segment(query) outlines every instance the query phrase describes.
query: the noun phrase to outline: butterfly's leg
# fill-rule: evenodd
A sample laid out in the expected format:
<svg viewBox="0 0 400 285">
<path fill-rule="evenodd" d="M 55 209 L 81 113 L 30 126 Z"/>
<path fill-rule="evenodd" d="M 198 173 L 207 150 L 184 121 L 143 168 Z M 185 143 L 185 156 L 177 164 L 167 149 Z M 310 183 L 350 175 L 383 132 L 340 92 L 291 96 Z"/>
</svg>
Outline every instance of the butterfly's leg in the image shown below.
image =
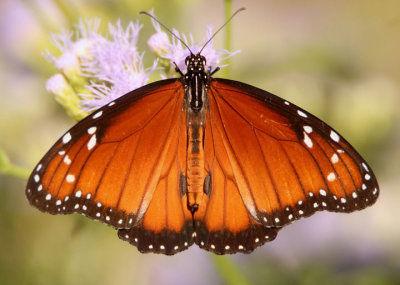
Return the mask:
<svg viewBox="0 0 400 285">
<path fill-rule="evenodd" d="M 175 71 L 178 72 L 183 78 L 184 75 L 175 62 L 172 63 L 175 65 Z"/>
</svg>

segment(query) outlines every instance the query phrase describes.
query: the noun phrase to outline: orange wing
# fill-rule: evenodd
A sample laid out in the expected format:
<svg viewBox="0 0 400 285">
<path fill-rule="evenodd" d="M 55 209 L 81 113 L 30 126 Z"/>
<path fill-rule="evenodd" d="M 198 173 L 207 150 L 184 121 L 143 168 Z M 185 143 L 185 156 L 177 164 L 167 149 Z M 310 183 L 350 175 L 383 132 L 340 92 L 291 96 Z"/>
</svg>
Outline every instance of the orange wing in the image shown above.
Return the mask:
<svg viewBox="0 0 400 285">
<path fill-rule="evenodd" d="M 268 228 L 256 221 L 250 214 L 246 208 L 236 182 L 233 166 L 230 162 L 228 150 L 224 144 L 224 138 L 217 127 L 215 115 L 212 108 L 207 117 L 207 122 L 205 136 L 205 167 L 211 178 L 210 186 L 206 186 L 206 193 L 199 209 L 194 215 L 196 236 L 195 241 L 198 246 L 204 249 L 220 254 L 243 252 L 247 253 L 252 251 L 266 242 L 275 239 L 278 229 L 274 228 Z"/>
<path fill-rule="evenodd" d="M 378 186 L 375 176 L 367 164 L 354 149 L 354 148 L 326 124 L 307 112 L 288 102 L 267 92 L 239 82 L 222 79 L 213 79 L 208 93 L 210 110 L 208 130 L 205 131 L 211 136 L 205 138 L 206 148 L 206 168 L 211 174 L 212 183 L 210 201 L 203 220 L 208 231 L 223 231 L 227 228 L 239 232 L 252 224 L 261 224 L 272 229 L 277 229 L 300 218 L 311 215 L 316 211 L 324 210 L 342 212 L 349 212 L 362 209 L 374 203 L 378 196 Z M 217 207 L 212 207 L 213 195 L 223 195 L 218 199 L 213 202 L 221 204 Z M 211 212 L 220 207 L 225 207 L 225 211 L 219 212 L 223 217 Z M 212 215 L 219 217 L 212 222 L 207 217 Z M 247 212 L 240 208 L 243 201 Z"/>
<path fill-rule="evenodd" d="M 184 250 L 193 244 L 193 227 L 192 216 L 187 206 L 187 201 L 186 188 L 182 181 L 186 172 L 186 146 L 187 142 L 186 123 L 186 113 L 184 109 L 180 115 L 177 125 L 173 127 L 175 134 L 173 135 L 174 139 L 167 152 L 167 156 L 162 169 L 158 183 L 146 212 L 138 225 L 129 229 L 121 229 L 117 232 L 120 238 L 129 242 L 137 247 L 139 251 L 161 253 L 171 255 Z"/>
<path fill-rule="evenodd" d="M 182 107 L 184 96 L 182 85 L 178 80 L 164 80 L 146 86 L 131 92 L 102 108 L 80 122 L 71 129 L 61 138 L 56 143 L 38 164 L 29 179 L 26 192 L 29 202 L 40 210 L 54 214 L 63 214 L 77 212 L 101 221 L 116 228 L 122 229 L 140 225 L 143 231 L 170 232 L 180 235 L 182 231 L 190 231 L 186 225 L 186 215 L 182 206 L 179 190 L 179 181 L 180 173 L 185 172 L 185 147 L 178 147 L 187 142 L 181 138 L 186 135 L 185 114 Z M 168 218 L 167 222 L 158 222 L 160 218 Z M 159 206 L 164 200 L 168 208 Z"/>
</svg>

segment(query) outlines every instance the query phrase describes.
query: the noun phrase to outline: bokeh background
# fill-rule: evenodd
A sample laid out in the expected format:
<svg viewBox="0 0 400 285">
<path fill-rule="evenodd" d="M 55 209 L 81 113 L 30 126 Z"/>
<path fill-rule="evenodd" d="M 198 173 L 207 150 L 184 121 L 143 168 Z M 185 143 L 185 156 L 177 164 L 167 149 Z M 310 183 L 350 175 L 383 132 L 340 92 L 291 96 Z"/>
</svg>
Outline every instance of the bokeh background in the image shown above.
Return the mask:
<svg viewBox="0 0 400 285">
<path fill-rule="evenodd" d="M 400 284 L 400 127 L 399 123 L 400 89 L 400 0 L 367 0 L 245 1 L 233 0 L 234 9 L 244 6 L 248 9 L 232 21 L 232 48 L 242 52 L 231 59 L 229 78 L 245 82 L 270 91 L 302 107 L 328 122 L 353 144 L 373 168 L 380 184 L 381 194 L 376 204 L 368 209 L 350 214 L 320 213 L 282 229 L 275 241 L 255 250 L 252 254 L 218 257 L 195 247 L 172 257 L 150 254 L 144 255 L 128 244 L 119 240 L 114 229 L 78 215 L 54 216 L 42 213 L 28 205 L 24 194 L 26 179 L 0 172 L 0 284 Z M 225 3 L 221 0 L 192 1 L 138 0 L 112 1 L 90 0 L 1 0 L 0 5 L 0 151 L 10 159 L 11 163 L 21 168 L 20 177 L 29 172 L 59 136 L 74 123 L 46 92 L 45 81 L 56 69 L 40 55 L 45 49 L 57 52 L 48 35 L 72 28 L 79 18 L 96 16 L 102 18 L 102 29 L 107 30 L 107 22 L 120 19 L 125 26 L 131 20 L 139 19 L 144 25 L 138 46 L 146 51 L 146 42 L 153 31 L 150 19 L 138 15 L 138 11 L 154 8 L 157 16 L 165 23 L 200 40 L 204 37 L 207 23 L 218 27 L 224 20 Z M 223 47 L 224 32 L 216 38 L 216 47 Z M 148 50 L 145 59 L 149 66 L 154 57 Z"/>
</svg>

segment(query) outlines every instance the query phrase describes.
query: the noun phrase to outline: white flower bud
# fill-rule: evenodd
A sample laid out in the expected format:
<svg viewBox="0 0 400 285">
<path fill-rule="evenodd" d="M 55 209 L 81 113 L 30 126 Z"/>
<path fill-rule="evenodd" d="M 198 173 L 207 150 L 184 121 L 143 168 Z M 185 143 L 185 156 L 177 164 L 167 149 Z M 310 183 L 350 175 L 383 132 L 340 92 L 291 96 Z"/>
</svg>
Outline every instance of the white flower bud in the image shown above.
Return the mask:
<svg viewBox="0 0 400 285">
<path fill-rule="evenodd" d="M 167 34 L 164 32 L 159 32 L 154 34 L 153 34 L 147 42 L 152 51 L 158 56 L 161 56 L 168 52 L 170 44 L 169 38 Z"/>
</svg>

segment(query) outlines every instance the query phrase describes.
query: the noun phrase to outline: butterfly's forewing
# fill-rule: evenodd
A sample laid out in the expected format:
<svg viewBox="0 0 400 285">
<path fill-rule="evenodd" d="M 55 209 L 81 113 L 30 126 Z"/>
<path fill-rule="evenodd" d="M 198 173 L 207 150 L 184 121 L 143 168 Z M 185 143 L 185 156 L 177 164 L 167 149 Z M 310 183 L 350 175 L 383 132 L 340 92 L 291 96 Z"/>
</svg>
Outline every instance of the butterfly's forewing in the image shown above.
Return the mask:
<svg viewBox="0 0 400 285">
<path fill-rule="evenodd" d="M 40 210 L 54 214 L 78 212 L 117 228 L 129 228 L 141 221 L 145 213 L 155 216 L 154 211 L 147 211 L 157 188 L 156 199 L 162 191 L 169 199 L 162 198 L 176 213 L 171 221 L 155 224 L 155 220 L 148 224 L 144 218 L 142 225 L 148 231 L 172 230 L 179 233 L 184 227 L 186 218 L 183 213 L 179 191 L 179 180 L 175 176 L 184 171 L 185 161 L 185 153 L 177 155 L 177 145 L 186 131 L 184 121 L 185 116 L 182 107 L 184 95 L 181 82 L 175 80 L 163 80 L 140 88 L 103 107 L 76 125 L 60 138 L 39 163 L 29 179 L 26 192 L 29 202 Z M 157 214 L 164 218 L 170 215 L 163 213 L 169 209 L 159 208 Z M 158 203 L 155 198 L 152 203 Z"/>
<path fill-rule="evenodd" d="M 351 145 L 326 124 L 309 113 L 282 99 L 267 92 L 239 82 L 222 79 L 214 79 L 211 84 L 209 95 L 211 131 L 214 135 L 213 140 L 224 147 L 225 155 L 221 155 L 221 151 L 217 151 L 205 160 L 217 160 L 225 176 L 234 181 L 248 211 L 255 221 L 269 227 L 281 227 L 295 220 L 312 214 L 316 211 L 324 210 L 342 212 L 349 212 L 362 209 L 374 203 L 378 196 L 378 185 L 373 172 Z M 214 188 L 210 191 L 218 191 Z"/>
</svg>

